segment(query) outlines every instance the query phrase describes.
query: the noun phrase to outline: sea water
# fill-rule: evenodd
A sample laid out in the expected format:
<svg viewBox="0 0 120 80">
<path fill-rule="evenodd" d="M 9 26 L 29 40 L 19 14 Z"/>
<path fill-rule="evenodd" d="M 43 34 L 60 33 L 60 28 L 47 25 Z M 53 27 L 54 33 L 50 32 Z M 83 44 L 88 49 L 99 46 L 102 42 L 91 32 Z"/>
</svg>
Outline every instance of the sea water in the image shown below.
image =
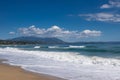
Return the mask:
<svg viewBox="0 0 120 80">
<path fill-rule="evenodd" d="M 38 45 L 40 44 L 34 45 L 1 45 L 0 48 L 0 58 L 5 59 L 9 60 L 4 62 L 12 65 L 20 66 L 26 70 L 32 71 L 34 72 L 46 74 L 55 76 L 63 78 L 70 80 L 120 80 L 120 43 L 82 43 L 80 44 L 66 44 L 62 45 L 58 44 L 50 45 Z"/>
</svg>

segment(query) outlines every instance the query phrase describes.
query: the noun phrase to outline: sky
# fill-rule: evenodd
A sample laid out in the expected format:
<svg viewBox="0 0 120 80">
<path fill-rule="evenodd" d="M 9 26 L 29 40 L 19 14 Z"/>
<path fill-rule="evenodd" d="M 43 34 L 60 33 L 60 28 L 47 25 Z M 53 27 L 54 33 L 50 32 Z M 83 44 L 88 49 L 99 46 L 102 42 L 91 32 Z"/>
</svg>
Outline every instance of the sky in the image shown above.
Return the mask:
<svg viewBox="0 0 120 80">
<path fill-rule="evenodd" d="M 46 37 L 55 37 L 61 39 L 65 41 L 73 42 L 78 41 L 120 41 L 120 0 L 0 0 L 0 39 L 7 39 L 22 36 L 27 36 Z"/>
</svg>

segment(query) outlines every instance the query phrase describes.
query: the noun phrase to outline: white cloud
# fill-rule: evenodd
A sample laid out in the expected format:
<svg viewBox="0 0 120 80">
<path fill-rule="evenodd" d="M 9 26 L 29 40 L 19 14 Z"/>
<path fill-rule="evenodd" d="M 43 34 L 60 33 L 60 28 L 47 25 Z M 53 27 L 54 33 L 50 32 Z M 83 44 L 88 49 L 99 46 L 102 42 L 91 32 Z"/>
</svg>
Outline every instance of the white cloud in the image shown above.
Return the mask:
<svg viewBox="0 0 120 80">
<path fill-rule="evenodd" d="M 85 17 L 86 20 L 91 21 L 98 21 L 111 22 L 120 22 L 120 14 L 116 14 L 106 13 L 97 13 L 93 14 L 80 14 L 79 16 Z"/>
<path fill-rule="evenodd" d="M 21 35 L 26 36 L 30 36 L 45 37 L 55 37 L 60 38 L 64 40 L 65 38 L 67 40 L 72 38 L 75 39 L 89 37 L 96 37 L 101 35 L 101 31 L 91 30 L 85 30 L 80 32 L 78 31 L 73 31 L 65 30 L 57 26 L 52 26 L 51 28 L 45 29 L 38 28 L 33 25 L 34 26 L 31 26 L 27 28 L 19 28 L 19 31 Z"/>
<path fill-rule="evenodd" d="M 107 8 L 111 8 L 111 6 L 107 4 L 104 4 L 99 8 L 103 9 Z"/>
<path fill-rule="evenodd" d="M 84 36 L 82 37 L 87 36 L 85 37 L 94 36 L 100 36 L 102 32 L 101 31 L 91 30 L 85 30 L 81 32 L 81 36 Z"/>
<path fill-rule="evenodd" d="M 19 30 L 21 33 L 21 34 L 25 35 L 32 36 L 36 34 L 37 35 L 42 35 L 43 34 L 45 30 L 43 29 L 36 28 L 33 24 L 32 26 L 31 26 L 27 28 L 19 28 Z"/>
<path fill-rule="evenodd" d="M 14 35 L 16 33 L 14 32 L 9 32 L 10 35 Z"/>
<path fill-rule="evenodd" d="M 100 7 L 101 9 L 110 8 L 120 8 L 120 0 L 109 0 L 108 4 L 104 4 Z"/>
</svg>

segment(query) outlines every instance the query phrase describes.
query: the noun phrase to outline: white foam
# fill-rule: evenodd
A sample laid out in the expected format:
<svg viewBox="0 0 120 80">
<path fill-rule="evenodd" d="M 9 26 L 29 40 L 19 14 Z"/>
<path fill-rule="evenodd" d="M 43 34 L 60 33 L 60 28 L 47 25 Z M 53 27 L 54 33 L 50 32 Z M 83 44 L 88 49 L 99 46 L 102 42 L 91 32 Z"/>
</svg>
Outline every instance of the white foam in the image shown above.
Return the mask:
<svg viewBox="0 0 120 80">
<path fill-rule="evenodd" d="M 70 49 L 68 48 L 72 49 L 71 48 L 77 49 L 81 48 L 85 48 L 87 46 L 76 46 L 70 45 L 67 47 L 68 46 L 64 47 L 54 46 L 48 46 L 48 48 L 57 48 L 66 49 Z"/>
<path fill-rule="evenodd" d="M 85 48 L 87 46 L 74 46 L 70 45 L 69 48 Z"/>
<path fill-rule="evenodd" d="M 41 73 L 49 74 L 52 75 L 65 78 L 71 80 L 119 80 L 120 78 L 120 60 L 114 59 L 105 58 L 97 57 L 89 57 L 81 55 L 78 55 L 78 53 L 66 52 L 57 52 L 39 51 L 35 51 L 19 50 L 21 49 L 6 47 L 8 48 L 0 48 L 0 57 L 2 57 L 9 60 L 9 64 L 10 63 L 14 65 L 18 65 L 21 66 L 25 69 L 36 72 Z"/>
<path fill-rule="evenodd" d="M 48 48 L 61 48 L 58 46 L 48 46 Z"/>
<path fill-rule="evenodd" d="M 55 52 L 41 51 L 34 51 L 20 50 L 21 49 L 6 47 L 8 48 L 0 48 L 0 52 L 5 53 L 3 52 L 8 53 L 14 54 L 15 52 L 15 54 L 18 53 L 17 56 L 18 54 L 23 55 L 31 55 L 38 56 L 42 58 L 51 59 L 56 61 L 60 61 L 65 62 L 63 61 L 68 62 L 70 62 L 78 64 L 94 65 L 109 65 L 116 66 L 120 66 L 120 60 L 116 59 L 108 58 L 97 57 L 97 56 L 90 57 L 82 55 L 81 55 L 78 53 L 73 52 L 75 53 L 72 52 Z"/>
<path fill-rule="evenodd" d="M 36 46 L 33 48 L 40 48 L 40 46 Z"/>
</svg>

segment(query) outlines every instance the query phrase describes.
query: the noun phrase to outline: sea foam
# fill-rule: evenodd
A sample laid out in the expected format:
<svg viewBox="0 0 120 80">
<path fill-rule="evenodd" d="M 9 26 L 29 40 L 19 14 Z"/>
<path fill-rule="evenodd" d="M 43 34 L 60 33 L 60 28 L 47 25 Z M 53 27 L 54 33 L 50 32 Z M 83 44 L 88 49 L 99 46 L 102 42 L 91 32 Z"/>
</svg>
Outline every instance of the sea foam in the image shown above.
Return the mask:
<svg viewBox="0 0 120 80">
<path fill-rule="evenodd" d="M 40 48 L 40 46 L 36 46 L 33 48 Z"/>
<path fill-rule="evenodd" d="M 85 48 L 87 46 L 74 46 L 70 45 L 69 48 Z"/>
<path fill-rule="evenodd" d="M 51 75 L 56 76 L 70 80 L 115 80 L 120 79 L 120 60 L 116 59 L 108 58 L 104 58 L 95 56 L 91 57 L 82 55 L 81 54 L 76 52 L 77 53 L 69 52 L 64 52 L 46 51 L 33 51 L 23 50 L 16 48 L 7 47 L 5 48 L 0 48 L 0 58 L 4 58 L 9 60 L 8 61 L 7 63 L 9 63 L 13 65 L 17 65 L 20 66 L 25 69 L 28 70 L 40 73 L 48 74 Z"/>
<path fill-rule="evenodd" d="M 13 48 L 8 47 L 4 48 L 0 48 L 0 53 L 8 53 L 6 54 L 10 53 L 13 54 L 14 52 L 17 56 L 17 54 L 26 55 L 30 55 L 39 56 L 39 57 L 53 60 L 57 61 L 61 61 L 65 62 L 63 61 L 68 62 L 75 63 L 79 65 L 80 64 L 84 64 L 89 65 L 87 64 L 92 65 L 109 65 L 116 66 L 120 66 L 120 60 L 111 58 L 106 58 L 94 56 L 91 57 L 82 55 L 80 53 L 74 52 L 62 52 L 48 51 L 34 51 L 22 50 L 17 48 Z"/>
</svg>

